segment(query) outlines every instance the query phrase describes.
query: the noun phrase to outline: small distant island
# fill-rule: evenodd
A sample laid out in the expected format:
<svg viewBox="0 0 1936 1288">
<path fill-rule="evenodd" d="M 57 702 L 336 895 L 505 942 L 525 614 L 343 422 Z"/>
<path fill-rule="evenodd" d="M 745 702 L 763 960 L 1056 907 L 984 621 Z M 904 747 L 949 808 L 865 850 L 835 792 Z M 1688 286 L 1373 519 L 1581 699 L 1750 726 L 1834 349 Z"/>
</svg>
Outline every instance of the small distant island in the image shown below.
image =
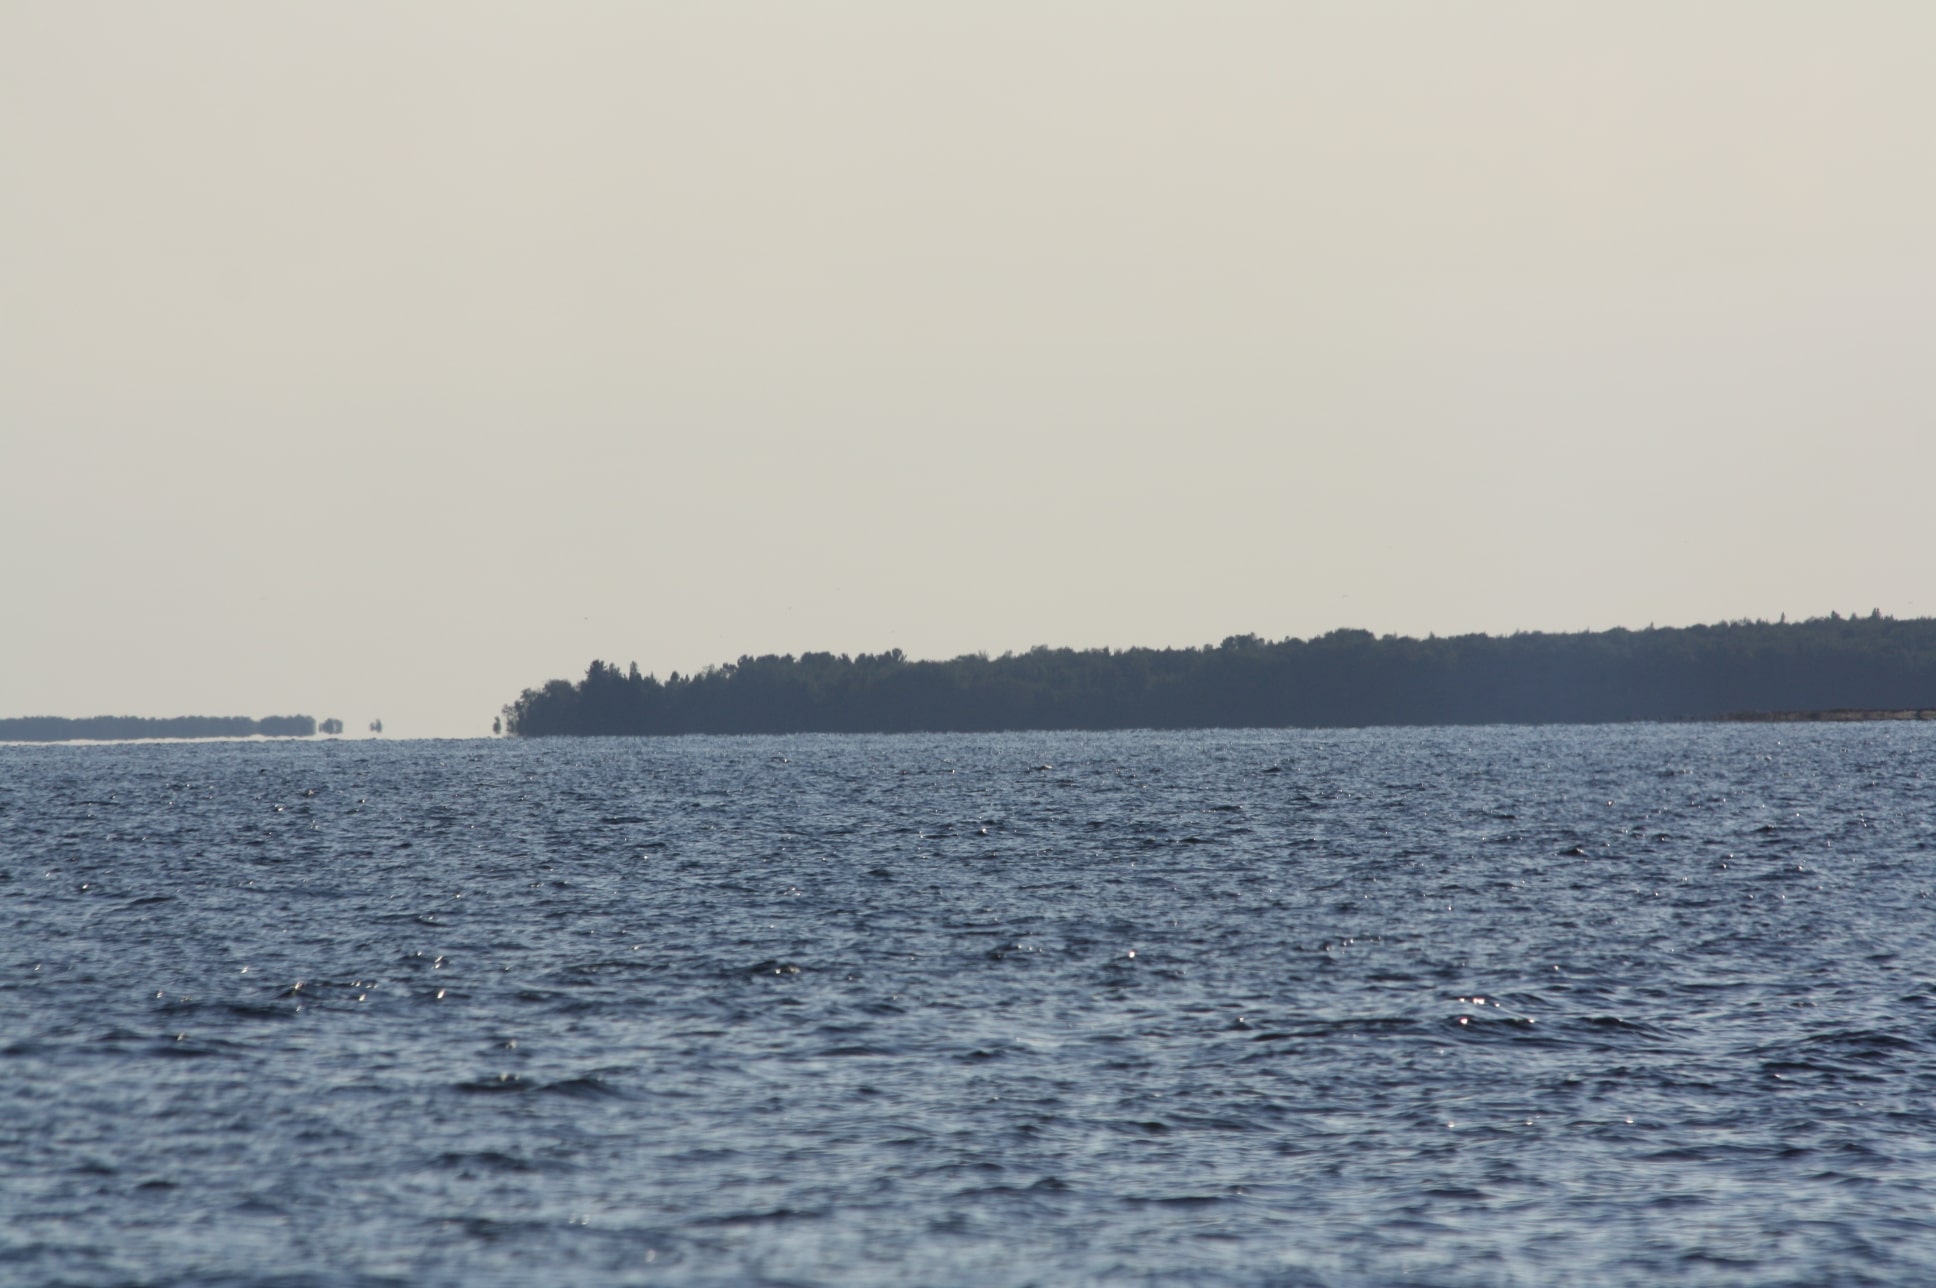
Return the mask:
<svg viewBox="0 0 1936 1288">
<path fill-rule="evenodd" d="M 1581 723 L 1705 720 L 1783 721 L 1917 718 L 1936 709 L 1936 619 L 1897 620 L 1875 611 L 1865 616 L 1830 615 L 1795 623 L 1742 620 L 1681 628 L 1415 638 L 1344 629 L 1307 640 L 1235 636 L 1202 648 L 1073 650 L 1038 647 L 1024 653 L 915 662 L 900 652 L 748 656 L 692 675 L 658 677 L 594 660 L 581 681 L 556 680 L 524 692 L 503 710 L 504 732 L 519 737 L 709 733 L 920 732 Z"/>
<path fill-rule="evenodd" d="M 50 717 L 0 718 L 0 742 L 110 741 L 148 739 L 239 738 L 258 736 L 282 738 L 312 737 L 317 731 L 317 720 L 304 714 L 261 718 L 200 716 L 161 718 L 106 716 L 79 719 Z"/>
</svg>

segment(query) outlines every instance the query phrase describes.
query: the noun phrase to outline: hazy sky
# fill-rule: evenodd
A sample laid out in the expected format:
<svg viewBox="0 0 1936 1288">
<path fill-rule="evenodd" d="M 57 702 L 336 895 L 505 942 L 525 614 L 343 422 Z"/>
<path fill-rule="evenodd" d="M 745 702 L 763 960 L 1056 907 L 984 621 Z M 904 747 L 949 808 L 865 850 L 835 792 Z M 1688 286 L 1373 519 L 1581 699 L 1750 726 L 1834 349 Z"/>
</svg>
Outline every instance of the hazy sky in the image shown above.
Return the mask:
<svg viewBox="0 0 1936 1288">
<path fill-rule="evenodd" d="M 314 713 L 409 734 L 477 734 L 519 689 L 603 658 L 666 674 L 749 653 L 1201 644 L 1230 635 L 1598 628 L 1857 611 L 1936 614 L 1936 4 L 1815 2 L 1009 3 L 313 3 L 0 0 L 0 715 Z"/>
</svg>

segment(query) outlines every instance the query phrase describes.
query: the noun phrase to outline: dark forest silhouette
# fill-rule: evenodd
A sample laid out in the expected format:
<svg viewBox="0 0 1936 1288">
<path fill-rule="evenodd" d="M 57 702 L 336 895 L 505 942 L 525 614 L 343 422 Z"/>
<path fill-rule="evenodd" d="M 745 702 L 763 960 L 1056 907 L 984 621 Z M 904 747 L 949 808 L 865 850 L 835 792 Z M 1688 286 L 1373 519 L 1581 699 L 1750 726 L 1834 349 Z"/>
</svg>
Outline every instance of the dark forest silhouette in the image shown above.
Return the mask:
<svg viewBox="0 0 1936 1288">
<path fill-rule="evenodd" d="M 270 716 L 257 720 L 246 717 L 193 717 L 154 718 L 105 716 L 88 718 L 33 717 L 0 719 L 0 741 L 23 741 L 40 742 L 85 740 L 171 739 L 263 736 L 284 737 L 307 737 L 315 735 L 317 726 L 313 716 Z"/>
<path fill-rule="evenodd" d="M 1038 647 L 1020 655 L 911 662 L 900 653 L 750 657 L 666 681 L 594 660 L 582 681 L 557 680 L 526 692 L 504 709 L 506 732 L 518 736 L 789 732 L 874 732 L 1556 723 L 1710 719 L 1746 712 L 1936 708 L 1936 619 L 1895 620 L 1873 611 L 1867 618 L 1832 616 L 1792 624 L 1745 621 L 1681 628 L 1416 639 L 1345 629 L 1308 640 L 1267 641 L 1246 634 L 1196 649 L 1073 650 Z"/>
</svg>

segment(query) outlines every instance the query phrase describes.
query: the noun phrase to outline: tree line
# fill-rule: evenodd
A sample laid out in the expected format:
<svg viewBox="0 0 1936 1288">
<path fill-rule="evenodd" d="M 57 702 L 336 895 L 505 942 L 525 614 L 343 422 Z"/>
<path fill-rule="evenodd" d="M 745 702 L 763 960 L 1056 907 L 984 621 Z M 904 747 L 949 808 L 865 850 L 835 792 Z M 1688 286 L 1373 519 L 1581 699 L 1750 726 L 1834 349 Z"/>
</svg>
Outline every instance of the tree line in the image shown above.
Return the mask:
<svg viewBox="0 0 1936 1288">
<path fill-rule="evenodd" d="M 305 715 L 265 717 L 259 720 L 246 717 L 185 717 L 155 718 L 106 716 L 87 718 L 32 717 L 0 719 L 0 741 L 42 742 L 88 740 L 227 738 L 256 736 L 289 737 L 312 737 L 316 732 L 316 719 Z"/>
<path fill-rule="evenodd" d="M 1075 649 L 1042 647 L 993 659 L 977 653 L 944 661 L 910 661 L 899 650 L 854 656 L 824 652 L 752 657 L 665 679 L 594 660 L 580 681 L 556 680 L 524 692 L 504 709 L 505 731 L 517 736 L 715 733 L 980 731 L 1074 729 L 1574 723 L 1715 718 L 1750 711 L 1936 707 L 1936 619 L 1895 620 L 1874 611 L 1866 617 L 1832 615 L 1795 623 L 1744 620 L 1680 628 L 1415 638 L 1344 629 L 1306 640 L 1234 636 L 1204 648 Z"/>
</svg>

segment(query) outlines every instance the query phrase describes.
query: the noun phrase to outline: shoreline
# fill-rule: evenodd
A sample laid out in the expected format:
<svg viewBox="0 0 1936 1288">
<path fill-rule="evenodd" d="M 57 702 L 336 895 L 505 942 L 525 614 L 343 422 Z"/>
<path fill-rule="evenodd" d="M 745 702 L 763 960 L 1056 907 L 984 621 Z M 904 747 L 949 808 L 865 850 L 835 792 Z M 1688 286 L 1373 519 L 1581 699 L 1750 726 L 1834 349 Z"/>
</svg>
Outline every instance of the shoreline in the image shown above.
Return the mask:
<svg viewBox="0 0 1936 1288">
<path fill-rule="evenodd" d="M 1834 708 L 1830 709 L 1795 711 L 1751 711 L 1730 713 L 1710 718 L 1715 722 L 1738 723 L 1814 723 L 1818 722 L 1843 723 L 1881 721 L 1913 721 L 1936 720 L 1936 708 L 1865 709 L 1861 708 Z"/>
</svg>

